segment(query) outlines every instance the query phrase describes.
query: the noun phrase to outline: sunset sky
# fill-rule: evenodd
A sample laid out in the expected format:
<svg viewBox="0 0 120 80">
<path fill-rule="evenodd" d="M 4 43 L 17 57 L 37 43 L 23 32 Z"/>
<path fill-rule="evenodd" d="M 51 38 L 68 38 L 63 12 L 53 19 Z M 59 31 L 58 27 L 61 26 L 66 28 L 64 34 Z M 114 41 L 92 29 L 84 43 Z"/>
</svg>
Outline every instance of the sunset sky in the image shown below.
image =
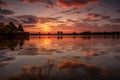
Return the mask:
<svg viewBox="0 0 120 80">
<path fill-rule="evenodd" d="M 120 31 L 120 0 L 0 0 L 0 22 L 8 23 L 10 21 L 15 23 L 16 25 L 21 24 L 22 24 L 25 30 L 32 33 L 33 32 L 37 32 L 46 33 L 51 32 L 49 33 L 54 33 L 57 31 L 71 32 L 75 31 L 78 32 L 89 31 L 87 30 L 94 31 Z"/>
</svg>

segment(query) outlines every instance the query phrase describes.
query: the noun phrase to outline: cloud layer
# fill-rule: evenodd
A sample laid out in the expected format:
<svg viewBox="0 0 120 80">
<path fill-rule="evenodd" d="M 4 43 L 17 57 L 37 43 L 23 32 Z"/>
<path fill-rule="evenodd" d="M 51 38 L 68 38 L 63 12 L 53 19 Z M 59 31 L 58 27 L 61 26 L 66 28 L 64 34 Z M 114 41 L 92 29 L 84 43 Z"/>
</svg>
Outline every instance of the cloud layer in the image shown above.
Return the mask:
<svg viewBox="0 0 120 80">
<path fill-rule="evenodd" d="M 14 11 L 6 9 L 0 9 L 0 14 L 5 15 L 11 15 L 15 13 Z"/>
<path fill-rule="evenodd" d="M 96 2 L 100 0 L 57 0 L 57 4 L 61 6 L 66 8 L 69 7 L 81 7 L 87 4 L 92 2 Z"/>
<path fill-rule="evenodd" d="M 50 0 L 20 0 L 21 2 L 34 5 L 38 4 L 43 3 L 50 5 L 53 5 L 53 2 Z"/>
<path fill-rule="evenodd" d="M 107 2 L 107 0 L 15 0 L 17 2 L 12 2 L 12 0 L 0 0 L 0 22 L 4 22 L 7 23 L 11 21 L 17 24 L 22 23 L 25 27 L 35 29 L 41 29 L 38 27 L 46 27 L 57 30 L 64 30 L 64 29 L 69 31 L 72 30 L 80 30 L 78 29 L 85 30 L 93 30 L 97 29 L 102 30 L 106 29 L 106 30 L 110 28 L 111 30 L 114 29 L 114 30 L 118 28 L 119 28 L 120 22 L 119 15 L 120 9 L 118 8 L 112 8 L 113 5 L 112 4 L 110 9 L 109 6 L 110 5 L 105 5 L 105 1 Z M 11 7 L 7 7 L 10 3 L 14 6 Z M 95 2 L 99 2 L 98 4 L 94 4 Z M 98 28 L 101 26 L 103 28 Z M 25 9 L 22 8 L 26 7 L 25 8 Z M 46 9 L 49 8 L 51 9 Z M 37 27 L 35 26 L 38 25 Z M 109 0 L 111 1 L 113 0 Z M 104 5 L 106 6 L 103 6 Z M 15 11 L 12 11 L 13 10 Z M 115 11 L 112 11 L 113 10 Z M 109 27 L 106 27 L 107 26 Z"/>
<path fill-rule="evenodd" d="M 9 6 L 9 4 L 3 1 L 0 1 L 0 7 L 7 6 Z"/>
<path fill-rule="evenodd" d="M 25 24 L 33 24 L 38 22 L 38 18 L 36 16 L 32 15 L 21 15 L 19 16 L 15 16 L 15 18 L 16 18 L 21 22 Z"/>
<path fill-rule="evenodd" d="M 10 22 L 14 22 L 15 24 L 19 24 L 20 23 L 19 20 L 16 19 L 12 17 L 7 17 L 3 15 L 0 15 L 0 22 L 6 23 Z"/>
<path fill-rule="evenodd" d="M 59 5 L 60 6 L 65 8 L 70 7 L 81 7 L 89 3 L 96 2 L 100 0 L 20 0 L 20 2 L 34 5 L 42 3 L 47 4 L 46 6 L 45 4 L 45 7 L 50 8 L 55 5 Z M 55 4 L 54 3 L 55 1 Z"/>
</svg>

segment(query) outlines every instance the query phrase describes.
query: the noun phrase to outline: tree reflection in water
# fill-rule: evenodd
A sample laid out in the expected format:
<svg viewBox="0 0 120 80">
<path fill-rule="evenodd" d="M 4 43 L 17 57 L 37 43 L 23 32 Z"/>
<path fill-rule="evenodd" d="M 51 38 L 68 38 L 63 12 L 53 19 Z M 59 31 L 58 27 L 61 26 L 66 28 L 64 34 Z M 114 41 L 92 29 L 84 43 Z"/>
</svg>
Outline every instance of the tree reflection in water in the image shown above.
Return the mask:
<svg viewBox="0 0 120 80">
<path fill-rule="evenodd" d="M 21 75 L 18 75 L 10 77 L 9 80 L 114 80 L 112 79 L 116 80 L 119 80 L 120 79 L 118 76 L 118 78 L 108 70 L 106 69 L 99 68 L 93 65 L 82 63 L 84 62 L 74 61 L 61 61 L 60 63 L 56 64 L 55 63 L 52 59 L 50 62 L 49 60 L 46 64 L 42 65 L 35 64 L 35 65 L 24 66 L 21 68 L 23 72 Z"/>
<path fill-rule="evenodd" d="M 3 38 L 1 39 L 0 40 L 0 50 L 7 49 L 13 50 L 14 52 L 14 48 L 18 46 L 19 46 L 20 49 L 22 49 L 24 44 L 25 40 L 28 40 L 28 38 Z"/>
</svg>

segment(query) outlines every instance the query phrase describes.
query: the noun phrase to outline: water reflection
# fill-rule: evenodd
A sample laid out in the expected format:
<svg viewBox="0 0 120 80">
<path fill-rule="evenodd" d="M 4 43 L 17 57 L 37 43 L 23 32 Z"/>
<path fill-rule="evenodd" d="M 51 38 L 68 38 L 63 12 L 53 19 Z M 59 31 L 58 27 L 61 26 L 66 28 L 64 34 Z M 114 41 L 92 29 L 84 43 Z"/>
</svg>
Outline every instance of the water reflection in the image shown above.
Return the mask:
<svg viewBox="0 0 120 80">
<path fill-rule="evenodd" d="M 19 46 L 20 49 L 22 49 L 24 44 L 24 41 L 27 39 L 22 38 L 24 39 L 14 39 L 7 38 L 3 39 L 0 39 L 0 50 L 7 49 L 14 50 L 15 48 L 15 47 Z"/>
<path fill-rule="evenodd" d="M 43 65 L 36 64 L 34 65 L 22 66 L 21 68 L 23 72 L 22 74 L 10 77 L 9 80 L 26 80 L 24 79 L 31 80 L 116 80 L 120 79 L 120 77 L 117 76 L 112 73 L 110 73 L 110 71 L 106 69 L 97 67 L 95 65 L 87 64 L 83 63 L 85 62 L 75 61 L 63 61 L 61 62 L 57 64 L 56 64 L 53 62 L 48 62 Z"/>
<path fill-rule="evenodd" d="M 4 39 L 6 40 L 0 40 L 0 45 L 1 43 L 0 48 L 0 49 L 4 49 L 9 48 L 12 50 L 14 50 L 14 47 L 18 46 L 17 45 L 17 41 L 15 40 L 10 40 Z"/>
<path fill-rule="evenodd" d="M 11 63 L 9 62 L 15 60 L 15 53 L 21 49 L 23 49 L 23 47 L 25 40 L 28 40 L 28 38 L 11 38 L 13 39 L 9 38 L 3 38 L 1 39 L 0 37 L 0 67 L 2 67 Z"/>
<path fill-rule="evenodd" d="M 58 35 L 60 36 L 30 36 L 30 38 L 24 39 L 25 38 L 13 39 L 0 39 L 0 72 L 3 74 L 0 74 L 0 80 L 8 80 L 9 77 L 9 80 L 26 80 L 24 79 L 31 80 L 115 80 L 113 79 L 118 80 L 120 79 L 119 75 L 120 73 L 120 62 L 119 64 L 120 58 L 120 40 L 119 36 L 68 36 L 63 35 L 65 36 Z"/>
<path fill-rule="evenodd" d="M 0 67 L 2 67 L 9 64 L 9 62 L 0 62 Z"/>
</svg>

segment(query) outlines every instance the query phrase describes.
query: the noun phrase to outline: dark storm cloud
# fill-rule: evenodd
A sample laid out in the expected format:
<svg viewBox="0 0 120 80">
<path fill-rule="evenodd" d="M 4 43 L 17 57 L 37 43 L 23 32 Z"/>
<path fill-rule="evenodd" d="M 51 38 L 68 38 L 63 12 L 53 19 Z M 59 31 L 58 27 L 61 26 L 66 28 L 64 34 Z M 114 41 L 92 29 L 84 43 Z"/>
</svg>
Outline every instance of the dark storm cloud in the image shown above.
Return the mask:
<svg viewBox="0 0 120 80">
<path fill-rule="evenodd" d="M 96 22 L 101 21 L 101 19 L 81 19 L 82 22 Z"/>
<path fill-rule="evenodd" d="M 32 15 L 22 15 L 18 16 L 14 16 L 19 19 L 23 19 L 34 18 L 38 18 L 36 16 Z"/>
<path fill-rule="evenodd" d="M 37 26 L 32 24 L 30 25 L 24 25 L 24 27 L 29 28 L 33 28 Z"/>
<path fill-rule="evenodd" d="M 38 21 L 38 17 L 37 17 L 33 15 L 23 15 L 19 16 L 15 16 L 17 19 L 24 23 L 28 24 L 37 23 Z"/>
<path fill-rule="evenodd" d="M 81 7 L 87 4 L 92 2 L 96 2 L 100 0 L 57 0 L 57 4 L 61 6 L 66 8 L 67 7 Z"/>
<path fill-rule="evenodd" d="M 77 8 L 73 8 L 71 9 L 62 11 L 59 13 L 67 13 L 71 12 L 75 10 L 77 10 Z"/>
<path fill-rule="evenodd" d="M 0 19 L 6 18 L 2 15 L 0 15 Z"/>
<path fill-rule="evenodd" d="M 7 19 L 9 22 L 13 22 L 17 24 L 19 24 L 19 21 L 18 20 L 14 18 L 8 17 Z"/>
<path fill-rule="evenodd" d="M 37 20 L 33 18 L 27 18 L 29 19 L 19 20 L 22 22 L 28 24 L 37 23 Z"/>
<path fill-rule="evenodd" d="M 120 13 L 120 10 L 115 11 L 119 13 Z"/>
<path fill-rule="evenodd" d="M 0 15 L 0 22 L 8 23 L 9 22 L 14 22 L 15 24 L 19 24 L 19 21 L 16 19 L 11 17 L 7 17 L 3 15 Z"/>
<path fill-rule="evenodd" d="M 65 20 L 68 22 L 75 23 L 79 23 L 80 21 L 79 20 L 67 19 Z"/>
<path fill-rule="evenodd" d="M 94 10 L 94 7 L 90 7 L 86 8 L 86 11 L 89 11 Z"/>
<path fill-rule="evenodd" d="M 16 18 L 20 21 L 26 24 L 34 24 L 39 22 L 40 23 L 54 22 L 58 21 L 61 17 L 60 16 L 56 17 L 52 18 L 54 17 L 39 17 L 32 15 L 23 15 L 19 16 L 15 16 L 15 18 Z"/>
<path fill-rule="evenodd" d="M 21 2 L 34 5 L 38 4 L 43 3 L 50 5 L 53 5 L 53 2 L 50 0 L 20 0 Z"/>
<path fill-rule="evenodd" d="M 0 0 L 0 7 L 7 6 L 9 6 L 9 4 L 5 2 Z"/>
<path fill-rule="evenodd" d="M 88 18 L 92 19 L 101 18 L 102 20 L 109 19 L 112 17 L 108 15 L 99 14 L 93 13 L 89 13 L 88 16 Z"/>
<path fill-rule="evenodd" d="M 110 16 L 102 15 L 101 18 L 104 19 L 110 19 L 112 17 Z"/>
<path fill-rule="evenodd" d="M 88 17 L 91 17 L 96 18 L 102 16 L 100 14 L 92 13 L 88 14 Z"/>
<path fill-rule="evenodd" d="M 14 11 L 6 9 L 0 9 L 0 14 L 5 15 L 11 15 L 15 13 Z"/>
<path fill-rule="evenodd" d="M 50 0 L 44 0 L 42 1 L 50 5 L 53 5 L 53 2 Z"/>
<path fill-rule="evenodd" d="M 41 23 L 52 22 L 56 22 L 62 17 L 39 17 L 39 22 Z"/>
<path fill-rule="evenodd" d="M 108 20 L 112 23 L 120 23 L 120 18 L 117 18 L 113 19 Z"/>
</svg>

